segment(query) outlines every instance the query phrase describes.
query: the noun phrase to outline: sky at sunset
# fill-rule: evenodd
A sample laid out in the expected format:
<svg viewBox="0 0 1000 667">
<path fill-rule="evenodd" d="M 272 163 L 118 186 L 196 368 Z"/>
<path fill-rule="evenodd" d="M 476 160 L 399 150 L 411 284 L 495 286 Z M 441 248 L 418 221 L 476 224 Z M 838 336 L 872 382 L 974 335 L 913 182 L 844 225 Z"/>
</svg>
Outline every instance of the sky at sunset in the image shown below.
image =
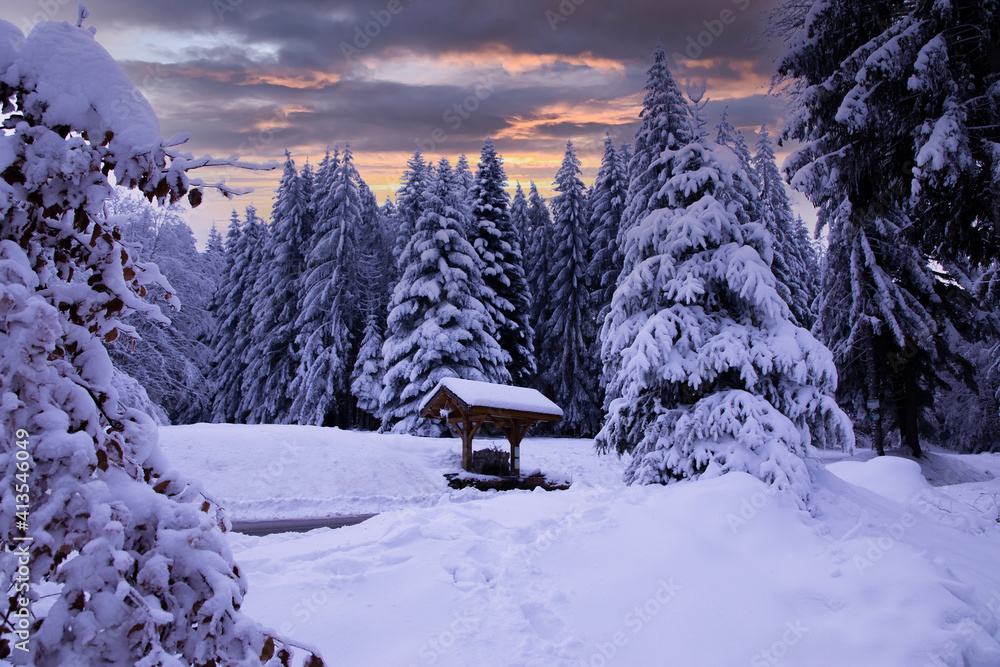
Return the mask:
<svg viewBox="0 0 1000 667">
<path fill-rule="evenodd" d="M 619 143 L 633 140 L 647 72 L 657 41 L 664 46 L 677 81 L 707 78 L 709 123 L 714 126 L 724 107 L 752 145 L 761 122 L 780 127 L 787 113 L 785 101 L 767 94 L 779 46 L 760 37 L 762 21 L 778 0 L 516 0 L 512 1 L 408 0 L 321 1 L 203 0 L 146 1 L 90 0 L 87 24 L 97 28 L 97 39 L 116 58 L 158 113 L 164 138 L 183 132 L 192 134 L 186 149 L 195 154 L 282 161 L 287 148 L 300 168 L 307 159 L 316 164 L 327 147 L 351 145 L 359 171 L 381 202 L 396 191 L 407 157 L 419 147 L 432 162 L 444 154 L 453 161 L 464 152 L 475 167 L 484 137 L 493 136 L 511 182 L 534 180 L 547 196 L 569 138 L 576 144 L 587 184 L 594 180 L 606 131 Z M 214 221 L 224 233 L 231 210 L 252 203 L 266 216 L 281 172 L 248 172 L 229 169 L 197 175 L 255 189 L 253 193 L 230 202 L 213 193 L 187 218 L 200 242 Z M 39 20 L 76 20 L 76 3 L 65 0 L 0 0 L 1 16 L 26 32 Z"/>
</svg>

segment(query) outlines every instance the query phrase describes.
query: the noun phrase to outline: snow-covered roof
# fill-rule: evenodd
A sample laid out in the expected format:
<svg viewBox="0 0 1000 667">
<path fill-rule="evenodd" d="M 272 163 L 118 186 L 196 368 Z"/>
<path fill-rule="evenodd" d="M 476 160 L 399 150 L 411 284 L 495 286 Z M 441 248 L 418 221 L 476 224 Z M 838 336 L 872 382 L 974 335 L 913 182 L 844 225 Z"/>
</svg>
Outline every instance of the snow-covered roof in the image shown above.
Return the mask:
<svg viewBox="0 0 1000 667">
<path fill-rule="evenodd" d="M 421 401 L 420 410 L 424 409 L 443 387 L 457 398 L 471 408 L 481 408 L 518 411 L 550 415 L 562 417 L 563 413 L 561 408 L 535 389 L 496 384 L 449 377 L 441 380 Z"/>
</svg>

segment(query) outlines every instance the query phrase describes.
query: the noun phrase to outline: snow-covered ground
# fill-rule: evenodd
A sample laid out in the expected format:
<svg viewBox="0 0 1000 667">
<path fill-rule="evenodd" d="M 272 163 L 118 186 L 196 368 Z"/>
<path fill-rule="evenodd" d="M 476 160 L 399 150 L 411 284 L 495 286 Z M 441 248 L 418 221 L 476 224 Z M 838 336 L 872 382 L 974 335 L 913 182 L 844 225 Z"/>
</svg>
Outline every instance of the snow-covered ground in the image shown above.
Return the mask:
<svg viewBox="0 0 1000 667">
<path fill-rule="evenodd" d="M 460 441 L 374 435 L 311 427 L 198 425 L 161 428 L 161 444 L 173 464 L 195 478 L 238 519 L 383 513 L 355 527 L 259 537 L 231 534 L 231 544 L 251 586 L 244 609 L 267 625 L 321 651 L 330 664 L 388 667 L 418 665 L 746 665 L 861 666 L 1000 665 L 1000 526 L 995 505 L 1000 486 L 1000 455 L 933 454 L 924 468 L 940 487 L 929 484 L 915 462 L 901 458 L 821 454 L 810 462 L 814 487 L 807 513 L 744 473 L 665 487 L 625 487 L 620 481 L 622 462 L 594 454 L 591 441 L 528 438 L 522 445 L 522 467 L 572 479 L 569 491 L 487 493 L 448 489 L 442 474 L 458 470 Z"/>
</svg>

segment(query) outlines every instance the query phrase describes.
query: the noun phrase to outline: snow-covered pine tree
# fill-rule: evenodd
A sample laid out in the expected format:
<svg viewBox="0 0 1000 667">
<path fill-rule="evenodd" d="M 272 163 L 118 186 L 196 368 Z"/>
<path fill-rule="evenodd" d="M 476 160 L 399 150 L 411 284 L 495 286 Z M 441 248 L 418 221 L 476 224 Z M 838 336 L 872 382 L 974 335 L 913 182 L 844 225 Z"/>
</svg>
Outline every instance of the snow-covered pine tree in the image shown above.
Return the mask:
<svg viewBox="0 0 1000 667">
<path fill-rule="evenodd" d="M 433 176 L 433 168 L 426 163 L 419 149 L 408 160 L 407 167 L 402 176 L 402 184 L 396 195 L 396 216 L 399 226 L 393 249 L 394 256 L 397 260 L 397 277 L 401 275 L 402 269 L 398 264 L 405 248 L 414 232 L 417 221 L 422 213 L 422 195 L 429 185 L 429 181 Z"/>
<path fill-rule="evenodd" d="M 154 424 L 139 411 L 122 409 L 112 384 L 113 368 L 103 343 L 133 332 L 121 319 L 134 311 L 163 319 L 143 295 L 155 285 L 169 294 L 170 286 L 153 265 L 138 263 L 122 243 L 116 220 L 102 220 L 113 171 L 117 186 L 136 190 L 162 205 L 187 196 L 193 204 L 200 201 L 202 185 L 185 173 L 199 164 L 163 141 L 153 109 L 87 29 L 50 21 L 37 24 L 26 39 L 14 25 L 0 20 L 0 90 L 7 113 L 19 117 L 0 137 L 6 177 L 0 182 L 0 394 L 0 427 L 6 435 L 0 446 L 0 575 L 6 583 L 25 576 L 31 589 L 8 587 L 8 608 L 0 633 L 0 645 L 20 656 L 14 661 L 41 667 L 67 665 L 276 665 L 288 659 L 287 648 L 239 611 L 247 585 L 218 526 L 223 519 L 190 482 L 165 471 Z M 27 501 L 14 494 L 30 478 Z M 30 506 L 19 518 L 14 511 L 18 504 Z M 15 635 L 15 628 L 30 634 L 30 640 Z"/>
<path fill-rule="evenodd" d="M 383 329 L 397 264 L 392 253 L 392 246 L 395 241 L 397 228 L 394 209 L 390 199 L 386 200 L 388 208 L 379 207 L 373 193 L 363 180 L 359 180 L 359 189 L 362 205 L 361 225 L 356 234 L 356 255 L 352 262 L 353 293 L 356 295 L 352 310 L 352 339 L 361 346 L 367 325 L 367 315 L 373 313 L 377 316 L 380 330 Z"/>
<path fill-rule="evenodd" d="M 728 118 L 728 107 L 723 110 L 717 129 L 716 143 L 730 148 L 739 160 L 739 168 L 746 177 L 735 182 L 735 192 L 731 195 L 739 204 L 738 215 L 742 216 L 742 220 L 759 220 L 761 215 L 759 197 L 761 186 L 760 177 L 753 163 L 753 159 L 744 134 L 736 128 Z M 763 258 L 770 261 L 768 257 Z"/>
<path fill-rule="evenodd" d="M 589 437 L 596 433 L 599 423 L 598 381 L 594 356 L 595 324 L 587 278 L 590 244 L 584 187 L 580 177 L 580 165 L 572 141 L 568 141 L 563 162 L 556 176 L 555 190 L 557 194 L 553 200 L 553 238 L 549 285 L 552 301 L 548 318 L 540 324 L 542 346 L 539 359 L 546 386 L 550 388 L 552 398 L 564 411 L 563 420 L 554 427 L 557 432 L 581 437 Z"/>
<path fill-rule="evenodd" d="M 311 181 L 311 185 L 309 201 L 309 207 L 314 221 L 322 200 L 328 195 L 334 174 L 340 163 L 339 145 L 331 155 L 328 146 Z"/>
<path fill-rule="evenodd" d="M 609 134 L 606 133 L 602 161 L 594 184 L 591 211 L 591 237 L 590 241 L 591 263 L 588 271 L 593 300 L 593 308 L 598 324 L 602 322 L 608 311 L 621 269 L 621 252 L 617 243 L 628 185 L 620 157 Z"/>
<path fill-rule="evenodd" d="M 247 355 L 245 399 L 249 408 L 248 421 L 252 423 L 288 423 L 293 396 L 291 386 L 297 374 L 299 362 L 299 352 L 296 340 L 300 284 L 305 265 L 305 253 L 311 238 L 309 203 L 302 181 L 290 154 L 287 150 L 284 171 L 276 193 L 266 251 L 265 268 L 257 275 L 256 298 L 251 307 L 255 322 Z"/>
<path fill-rule="evenodd" d="M 552 254 L 554 250 L 552 236 L 554 232 L 548 207 L 539 193 L 535 183 L 531 181 L 528 204 L 528 216 L 529 226 L 525 234 L 528 241 L 523 254 L 528 270 L 528 285 L 532 296 L 530 310 L 529 324 L 534 334 L 534 343 L 533 348 L 536 358 L 536 366 L 541 357 L 544 342 L 539 329 L 550 319 L 553 303 L 550 285 Z M 536 376 L 535 386 L 545 394 L 550 393 L 543 377 L 539 372 Z"/>
<path fill-rule="evenodd" d="M 608 419 L 598 437 L 597 448 L 634 454 L 625 474 L 629 483 L 668 483 L 682 479 L 714 477 L 732 471 L 745 471 L 803 501 L 809 493 L 809 476 L 802 458 L 807 443 L 821 444 L 829 438 L 853 446 L 852 426 L 830 395 L 836 388 L 837 375 L 830 352 L 807 331 L 793 324 L 788 306 L 775 290 L 776 280 L 762 257 L 772 243 L 765 227 L 754 221 L 743 221 L 733 205 L 739 186 L 749 181 L 732 149 L 708 141 L 698 107 L 659 111 L 679 115 L 659 122 L 666 126 L 688 126 L 689 143 L 662 152 L 661 161 L 665 183 L 660 194 L 668 205 L 645 216 L 626 235 L 624 275 L 603 330 L 603 356 L 622 359 L 607 391 L 611 398 Z"/>
<path fill-rule="evenodd" d="M 919 422 L 948 367 L 961 362 L 953 336 L 969 316 L 964 298 L 941 298 L 949 281 L 962 284 L 966 259 L 996 255 L 983 252 L 993 242 L 980 221 L 997 216 L 997 199 L 980 196 L 996 183 L 996 154 L 986 147 L 977 125 L 965 125 L 968 119 L 996 124 L 996 111 L 985 111 L 967 96 L 976 87 L 984 95 L 989 84 L 975 78 L 991 71 L 980 50 L 996 31 L 996 8 L 952 7 L 950 3 L 865 3 L 852 0 L 830 0 L 806 14 L 779 66 L 779 74 L 793 84 L 798 110 L 785 133 L 805 144 L 787 163 L 793 186 L 805 193 L 818 208 L 819 228 L 829 227 L 830 249 L 825 261 L 820 316 L 825 337 L 840 362 L 842 396 L 861 413 L 865 400 L 880 400 L 884 418 L 895 415 L 904 443 L 919 457 Z M 881 451 L 882 421 L 876 421 L 873 430 L 874 446 Z M 947 273 L 945 282 L 931 270 L 930 259 L 938 260 Z M 942 185 L 949 191 L 946 216 L 938 205 Z"/>
<path fill-rule="evenodd" d="M 865 139 L 858 158 L 872 166 L 866 187 L 874 194 L 902 202 L 913 224 L 906 234 L 924 254 L 944 263 L 951 261 L 987 264 L 1000 256 L 1000 72 L 996 46 L 1000 41 L 1000 6 L 993 2 L 888 2 L 877 11 L 891 14 L 874 30 L 856 31 L 843 22 L 854 5 L 840 0 L 813 12 L 805 29 L 813 31 L 817 40 L 842 42 L 857 49 L 846 53 L 839 71 L 856 73 L 827 90 L 821 106 L 814 84 L 829 72 L 827 58 L 816 59 L 808 69 L 802 66 L 803 59 L 815 56 L 815 47 L 797 41 L 783 61 L 781 72 L 809 86 L 805 94 L 805 109 L 792 130 L 798 136 L 808 126 L 810 138 L 834 122 L 842 129 L 833 136 Z"/>
<path fill-rule="evenodd" d="M 476 179 L 472 171 L 468 159 L 464 153 L 458 157 L 455 168 L 456 176 L 456 181 L 460 187 L 460 191 L 464 189 L 471 201 L 471 192 L 476 183 Z"/>
<path fill-rule="evenodd" d="M 660 159 L 664 151 L 677 149 L 688 144 L 693 138 L 688 116 L 687 103 L 670 70 L 662 47 L 657 45 L 654 55 L 654 62 L 648 71 L 640 126 L 637 130 L 627 170 L 629 182 L 617 243 L 622 255 L 622 271 L 618 284 L 632 271 L 624 252 L 628 231 L 652 212 L 663 208 L 669 204 L 662 191 L 669 174 L 664 173 L 667 165 Z M 606 388 L 610 383 L 610 379 L 620 372 L 620 358 L 604 354 L 606 322 L 602 320 L 599 336 L 602 348 L 601 363 L 601 376 Z M 605 394 L 605 410 L 614 396 Z"/>
<path fill-rule="evenodd" d="M 225 264 L 225 244 L 222 235 L 213 221 L 206 244 L 205 254 L 207 263 L 211 268 L 211 275 L 218 277 L 221 273 Z"/>
<path fill-rule="evenodd" d="M 366 414 L 358 420 L 360 425 L 368 430 L 372 430 L 377 426 L 383 375 L 381 351 L 383 338 L 378 315 L 374 312 L 370 312 L 367 318 L 366 326 L 358 354 L 351 375 L 351 391 L 356 400 L 357 408 Z"/>
<path fill-rule="evenodd" d="M 268 270 L 271 258 L 270 229 L 265 221 L 254 215 L 253 225 L 248 220 L 244 227 L 244 236 L 249 238 L 246 278 L 248 284 L 243 296 L 247 312 L 244 319 L 245 332 L 241 332 L 240 343 L 243 369 L 239 386 L 233 390 L 239 393 L 239 406 L 235 417 L 239 423 L 253 423 L 251 413 L 258 407 L 256 401 L 260 399 L 260 394 L 254 389 L 262 379 L 257 375 L 253 374 L 249 367 L 253 361 L 255 337 L 254 333 L 260 321 L 260 312 L 254 307 L 261 302 L 264 283 L 261 279 Z"/>
<path fill-rule="evenodd" d="M 423 196 L 422 209 L 415 231 L 401 256 L 402 276 L 393 293 L 383 351 L 385 373 L 380 404 L 383 431 L 437 435 L 443 433 L 442 426 L 419 418 L 418 406 L 423 397 L 444 377 L 510 383 L 509 375 L 504 376 L 509 357 L 496 342 L 492 321 L 482 300 L 484 287 L 476 252 L 464 235 L 454 172 L 446 159 L 442 158 Z"/>
<path fill-rule="evenodd" d="M 509 215 L 509 196 L 506 191 L 507 180 L 503 167 L 502 157 L 497 154 L 492 139 L 486 139 L 471 192 L 472 203 L 471 242 L 480 260 L 480 269 L 485 287 L 483 302 L 495 326 L 497 341 L 510 358 L 507 370 L 511 381 L 518 386 L 525 386 L 535 377 L 535 363 L 533 349 L 533 332 L 528 321 L 530 313 L 530 295 L 524 272 L 522 255 L 516 232 Z"/>
<path fill-rule="evenodd" d="M 828 247 L 823 264 L 819 308 L 821 334 L 834 353 L 839 369 L 841 403 L 850 407 L 859 421 L 867 417 L 866 401 L 875 396 L 881 403 L 880 419 L 872 425 L 873 447 L 881 454 L 885 429 L 898 428 L 903 443 L 917 456 L 921 456 L 920 433 L 934 432 L 930 421 L 934 392 L 947 385 L 947 377 L 965 378 L 970 370 L 958 352 L 964 347 L 963 334 L 974 332 L 975 309 L 965 288 L 951 290 L 951 276 L 936 276 L 923 255 L 909 242 L 901 228 L 909 221 L 895 209 L 873 218 L 853 215 L 849 198 L 841 203 L 820 209 L 819 224 L 829 226 Z"/>
<path fill-rule="evenodd" d="M 743 133 L 734 127 L 728 117 L 728 107 L 723 112 L 717 131 L 716 143 L 730 148 L 739 160 L 741 170 L 747 178 L 737 182 L 732 195 L 737 205 L 736 211 L 742 222 L 750 220 L 762 222 L 769 233 L 772 246 L 762 253 L 762 258 L 769 266 L 776 280 L 776 289 L 779 295 L 791 309 L 796 322 L 809 328 L 809 324 L 798 319 L 796 309 L 792 306 L 796 299 L 793 295 L 794 287 L 791 283 L 795 278 L 784 254 L 785 240 L 790 233 L 790 229 L 778 227 L 779 220 L 765 216 L 761 196 L 762 183 Z"/>
<path fill-rule="evenodd" d="M 473 189 L 476 183 L 476 179 L 472 171 L 466 155 L 462 153 L 456 163 L 455 169 L 456 175 L 456 182 L 459 192 L 464 194 L 461 198 L 465 205 L 465 216 L 467 221 L 470 226 L 467 230 L 467 237 L 471 240 L 475 234 L 474 225 L 474 217 L 472 212 L 473 202 Z"/>
<path fill-rule="evenodd" d="M 627 183 L 629 182 L 629 167 L 633 154 L 632 144 L 623 141 L 619 148 L 618 153 L 620 163 L 620 167 Z"/>
<path fill-rule="evenodd" d="M 242 391 L 246 365 L 245 353 L 249 346 L 254 322 L 252 316 L 253 288 L 256 277 L 256 259 L 260 256 L 264 226 L 253 205 L 247 205 L 243 224 L 239 223 L 238 216 L 234 210 L 227 239 L 227 274 L 220 282 L 216 295 L 216 330 L 212 338 L 215 362 L 208 378 L 215 389 L 212 406 L 212 421 L 217 422 L 246 423 L 247 412 L 241 407 Z"/>
<path fill-rule="evenodd" d="M 354 166 L 352 150 L 347 144 L 331 177 L 325 197 L 314 192 L 316 202 L 315 218 L 300 294 L 297 343 L 301 354 L 299 370 L 290 390 L 294 398 L 290 413 L 292 420 L 299 424 L 330 425 L 344 422 L 348 411 L 348 397 L 351 345 L 350 332 L 355 314 L 354 296 L 351 292 L 358 230 L 362 223 L 362 204 L 359 189 L 359 177 Z"/>
<path fill-rule="evenodd" d="M 649 68 L 642 110 L 640 114 L 641 124 L 636 133 L 631 159 L 628 163 L 629 184 L 618 242 L 620 247 L 625 247 L 625 234 L 652 211 L 662 209 L 667 203 L 661 191 L 666 179 L 663 173 L 665 167 L 660 158 L 663 151 L 686 145 L 693 139 L 689 125 L 681 120 L 686 113 L 687 104 L 668 67 L 666 54 L 658 44 L 654 54 L 654 64 Z"/>
<path fill-rule="evenodd" d="M 225 261 L 212 302 L 212 310 L 215 317 L 215 329 L 210 340 L 210 345 L 213 351 L 213 362 L 208 376 L 212 399 L 211 422 L 232 422 L 235 411 L 222 396 L 222 387 L 241 372 L 240 358 L 232 352 L 237 342 L 234 333 L 239 318 L 242 314 L 239 307 L 242 295 L 234 293 L 236 275 L 233 270 L 238 256 L 237 249 L 242 246 L 242 224 L 238 213 L 234 208 L 232 212 L 225 242 Z"/>
<path fill-rule="evenodd" d="M 767 125 L 760 128 L 753 158 L 753 164 L 759 184 L 759 197 L 758 204 L 759 218 L 775 239 L 774 256 L 772 271 L 780 284 L 788 287 L 788 303 L 795 319 L 803 327 L 811 329 L 816 319 L 814 308 L 819 286 L 819 265 L 814 251 L 808 240 L 808 233 L 801 220 L 793 214 L 790 201 L 778 168 Z"/>
<path fill-rule="evenodd" d="M 526 233 L 529 228 L 529 217 L 527 200 L 519 180 L 516 185 L 515 195 L 512 200 L 510 211 L 510 218 L 517 235 L 517 240 L 522 252 L 522 259 L 526 251 L 527 239 Z"/>
</svg>

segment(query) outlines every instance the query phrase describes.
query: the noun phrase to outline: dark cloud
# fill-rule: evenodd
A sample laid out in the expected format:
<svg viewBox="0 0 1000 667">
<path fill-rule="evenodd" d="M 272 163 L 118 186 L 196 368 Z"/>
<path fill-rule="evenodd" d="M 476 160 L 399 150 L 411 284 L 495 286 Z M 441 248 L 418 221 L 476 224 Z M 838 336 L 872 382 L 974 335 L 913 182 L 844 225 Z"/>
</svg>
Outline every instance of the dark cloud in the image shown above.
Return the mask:
<svg viewBox="0 0 1000 667">
<path fill-rule="evenodd" d="M 361 165 L 367 154 L 409 153 L 420 145 L 431 155 L 476 155 L 485 136 L 497 137 L 498 148 L 511 154 L 546 156 L 535 163 L 519 165 L 520 175 L 548 185 L 568 139 L 572 139 L 592 172 L 608 131 L 618 143 L 631 140 L 637 120 L 632 114 L 613 113 L 627 106 L 622 100 L 639 101 L 653 47 L 661 42 L 679 79 L 708 77 L 710 98 L 726 97 L 732 122 L 749 132 L 762 122 L 781 123 L 784 107 L 752 87 L 768 81 L 778 48 L 759 39 L 761 19 L 779 0 L 624 0 L 474 0 L 290 0 L 177 0 L 167 3 L 126 0 L 89 0 L 90 23 L 157 110 L 164 136 L 191 131 L 193 152 L 280 158 L 287 147 L 316 156 L 327 146 L 350 142 Z M 0 0 L 1 16 L 23 27 L 46 19 L 75 20 L 76 3 L 65 0 Z M 448 76 L 421 79 L 384 71 L 435 58 L 449 62 Z M 711 101 L 706 111 L 714 125 L 724 103 Z M 492 82 L 484 92 L 481 76 Z"/>
<path fill-rule="evenodd" d="M 364 50 L 374 54 L 402 46 L 422 53 L 480 50 L 486 44 L 504 45 L 517 52 L 574 55 L 587 52 L 622 61 L 645 61 L 658 40 L 668 53 L 698 52 L 696 57 L 745 58 L 772 47 L 758 38 L 762 18 L 778 0 L 640 1 L 580 0 L 519 0 L 500 2 L 485 0 L 326 0 L 267 2 L 260 0 L 176 0 L 165 4 L 130 0 L 91 0 L 88 4 L 92 22 L 103 30 L 144 29 L 154 28 L 196 35 L 224 35 L 249 44 L 265 42 L 278 45 L 286 64 L 305 67 L 328 67 L 343 59 L 341 43 L 352 45 L 356 35 L 368 26 L 370 36 Z M 4 0 L 0 6 L 16 23 L 39 18 L 74 19 L 76 5 L 66 0 L 39 0 L 34 3 Z"/>
</svg>

